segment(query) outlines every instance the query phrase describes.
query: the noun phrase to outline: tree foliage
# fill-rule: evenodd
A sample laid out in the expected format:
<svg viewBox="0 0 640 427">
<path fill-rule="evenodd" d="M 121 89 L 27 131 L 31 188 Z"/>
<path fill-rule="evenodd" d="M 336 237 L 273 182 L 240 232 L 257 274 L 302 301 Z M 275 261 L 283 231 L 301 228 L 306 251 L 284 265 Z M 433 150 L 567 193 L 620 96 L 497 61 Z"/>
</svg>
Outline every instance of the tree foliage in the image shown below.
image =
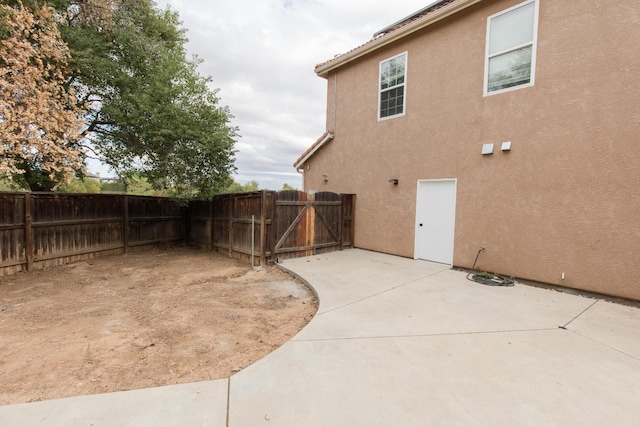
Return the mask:
<svg viewBox="0 0 640 427">
<path fill-rule="evenodd" d="M 28 182 L 33 190 L 50 189 L 58 183 L 68 181 L 75 172 L 84 168 L 84 157 L 79 143 L 81 130 L 83 125 L 81 104 L 76 99 L 74 89 L 65 87 L 66 76 L 68 72 L 69 52 L 58 30 L 59 16 L 53 8 L 46 7 L 30 12 L 20 5 L 16 8 L 0 5 L 3 39 L 0 44 L 0 133 L 2 152 L 0 159 L 0 175 Z"/>
<path fill-rule="evenodd" d="M 252 192 L 260 190 L 260 186 L 259 181 L 253 180 L 245 184 L 241 184 L 232 179 L 231 179 L 227 186 L 223 192 L 223 193 L 227 193 L 232 194 L 237 193 Z"/>
<path fill-rule="evenodd" d="M 70 70 L 63 87 L 78 94 L 78 105 L 85 108 L 86 125 L 81 133 L 88 149 L 122 176 L 144 176 L 155 185 L 160 183 L 175 193 L 207 197 L 224 190 L 234 169 L 236 128 L 230 124 L 232 117 L 227 107 L 220 106 L 216 90 L 210 88 L 211 80 L 198 74 L 198 58 L 187 59 L 184 45 L 187 39 L 175 12 L 157 10 L 151 0 L 53 0 L 49 3 L 67 17 L 59 28 L 71 54 L 69 61 Z M 40 0 L 31 0 L 27 3 L 33 11 L 42 4 Z M 14 5 L 13 1 L 2 0 L 2 3 Z"/>
<path fill-rule="evenodd" d="M 179 26 L 178 15 L 172 12 L 155 10 L 150 0 L 131 0 L 120 4 L 113 15 L 112 30 L 98 30 L 91 26 L 69 26 L 69 46 L 77 53 L 74 57 L 77 73 L 74 77 L 75 84 L 84 90 L 85 99 L 91 107 L 89 124 L 86 132 L 95 134 L 94 145 L 109 165 L 121 174 L 143 174 L 152 182 L 163 181 L 168 188 L 180 189 L 181 194 L 209 196 L 221 191 L 233 167 L 236 129 L 230 125 L 231 116 L 227 108 L 218 106 L 217 90 L 209 90 L 210 79 L 200 76 L 197 71 L 198 59 L 187 60 L 184 46 L 186 38 Z"/>
<path fill-rule="evenodd" d="M 102 185 L 97 179 L 84 177 L 85 178 L 73 178 L 70 182 L 59 187 L 56 191 L 64 193 L 100 193 L 102 189 Z"/>
</svg>

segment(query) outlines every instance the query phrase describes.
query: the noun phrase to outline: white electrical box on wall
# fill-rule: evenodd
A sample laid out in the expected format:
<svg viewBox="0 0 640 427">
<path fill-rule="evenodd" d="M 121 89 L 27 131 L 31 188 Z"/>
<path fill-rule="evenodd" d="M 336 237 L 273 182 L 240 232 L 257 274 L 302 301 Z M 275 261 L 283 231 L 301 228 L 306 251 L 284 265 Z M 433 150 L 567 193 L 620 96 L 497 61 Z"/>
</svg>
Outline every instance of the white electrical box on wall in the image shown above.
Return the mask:
<svg viewBox="0 0 640 427">
<path fill-rule="evenodd" d="M 484 155 L 492 154 L 493 153 L 494 145 L 493 143 L 489 143 L 487 144 L 483 144 L 481 154 Z"/>
<path fill-rule="evenodd" d="M 507 141 L 502 143 L 501 148 L 502 151 L 510 151 L 511 149 L 511 141 Z"/>
</svg>

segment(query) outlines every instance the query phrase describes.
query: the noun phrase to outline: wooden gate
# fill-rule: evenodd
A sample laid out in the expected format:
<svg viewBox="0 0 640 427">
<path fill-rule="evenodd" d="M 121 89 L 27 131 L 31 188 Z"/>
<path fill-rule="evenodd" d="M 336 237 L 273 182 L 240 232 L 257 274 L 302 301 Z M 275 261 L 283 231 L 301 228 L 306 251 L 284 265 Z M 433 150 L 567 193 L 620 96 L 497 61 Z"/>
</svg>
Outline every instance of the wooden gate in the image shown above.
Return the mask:
<svg viewBox="0 0 640 427">
<path fill-rule="evenodd" d="M 355 195 L 346 195 L 331 193 L 318 193 L 311 195 L 294 190 L 281 192 L 265 191 L 217 196 L 209 201 L 192 201 L 189 205 L 189 215 L 187 237 L 189 243 L 220 252 L 252 264 L 264 264 L 268 261 L 312 255 L 319 253 L 338 250 L 353 246 L 353 216 Z"/>
<path fill-rule="evenodd" d="M 352 246 L 353 218 L 353 195 L 344 195 L 327 192 L 323 192 L 312 194 L 296 191 L 283 191 L 277 193 L 276 199 L 275 244 L 272 252 L 276 257 L 283 258 L 306 256 L 331 251 L 340 250 L 346 247 Z"/>
</svg>

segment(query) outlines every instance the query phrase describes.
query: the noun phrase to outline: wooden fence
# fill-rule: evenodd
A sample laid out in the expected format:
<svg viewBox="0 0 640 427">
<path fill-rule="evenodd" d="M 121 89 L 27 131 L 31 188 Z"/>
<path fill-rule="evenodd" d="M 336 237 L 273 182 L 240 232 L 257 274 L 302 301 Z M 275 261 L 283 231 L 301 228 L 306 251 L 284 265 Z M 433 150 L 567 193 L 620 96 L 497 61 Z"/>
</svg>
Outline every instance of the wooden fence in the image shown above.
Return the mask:
<svg viewBox="0 0 640 427">
<path fill-rule="evenodd" d="M 122 195 L 96 194 L 22 193 L 0 193 L 0 275 L 59 265 L 104 254 L 128 252 L 133 247 L 174 242 L 185 242 L 214 250 L 256 265 L 263 265 L 277 258 L 290 258 L 338 250 L 353 246 L 355 196 L 330 193 L 318 193 L 311 195 L 299 191 L 259 192 L 217 196 L 209 201 L 192 201 L 184 208 L 177 199 Z"/>
<path fill-rule="evenodd" d="M 185 208 L 175 199 L 123 195 L 35 193 L 0 193 L 0 275 L 57 265 L 92 257 L 99 253 L 123 253 L 133 247 L 185 240 Z"/>
<path fill-rule="evenodd" d="M 263 191 L 259 192 L 215 196 L 211 201 L 192 201 L 189 205 L 187 239 L 188 243 L 221 252 L 242 260 L 256 264 L 265 264 L 267 259 L 271 254 L 265 250 L 270 232 L 272 223 L 267 214 L 272 202 L 271 192 Z"/>
<path fill-rule="evenodd" d="M 196 201 L 190 203 L 189 208 L 187 239 L 190 243 L 215 250 L 256 265 L 278 258 L 287 258 L 310 255 L 330 251 L 334 251 L 353 246 L 355 196 L 330 193 L 318 193 L 311 195 L 297 191 L 261 191 L 259 192 L 218 196 L 209 201 Z"/>
</svg>

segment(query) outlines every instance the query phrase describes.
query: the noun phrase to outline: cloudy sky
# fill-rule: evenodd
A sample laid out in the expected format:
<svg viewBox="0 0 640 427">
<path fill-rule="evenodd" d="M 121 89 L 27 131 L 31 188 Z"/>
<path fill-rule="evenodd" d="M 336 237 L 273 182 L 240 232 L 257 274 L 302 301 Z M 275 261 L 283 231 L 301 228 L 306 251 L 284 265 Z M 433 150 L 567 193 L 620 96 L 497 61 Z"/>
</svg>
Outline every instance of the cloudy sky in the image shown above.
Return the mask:
<svg viewBox="0 0 640 427">
<path fill-rule="evenodd" d="M 243 184 L 255 179 L 264 188 L 279 190 L 285 182 L 297 188 L 301 188 L 301 178 L 291 165 L 325 130 L 326 81 L 314 74 L 314 66 L 369 40 L 376 31 L 430 4 L 434 0 L 401 0 L 393 2 L 386 0 L 156 0 L 158 7 L 177 11 L 187 32 L 189 54 L 196 54 L 204 61 L 200 67 L 200 74 L 213 77 L 212 87 L 219 88 L 222 105 L 229 106 L 242 137 L 237 142 L 236 173 L 235 180 Z"/>
</svg>

